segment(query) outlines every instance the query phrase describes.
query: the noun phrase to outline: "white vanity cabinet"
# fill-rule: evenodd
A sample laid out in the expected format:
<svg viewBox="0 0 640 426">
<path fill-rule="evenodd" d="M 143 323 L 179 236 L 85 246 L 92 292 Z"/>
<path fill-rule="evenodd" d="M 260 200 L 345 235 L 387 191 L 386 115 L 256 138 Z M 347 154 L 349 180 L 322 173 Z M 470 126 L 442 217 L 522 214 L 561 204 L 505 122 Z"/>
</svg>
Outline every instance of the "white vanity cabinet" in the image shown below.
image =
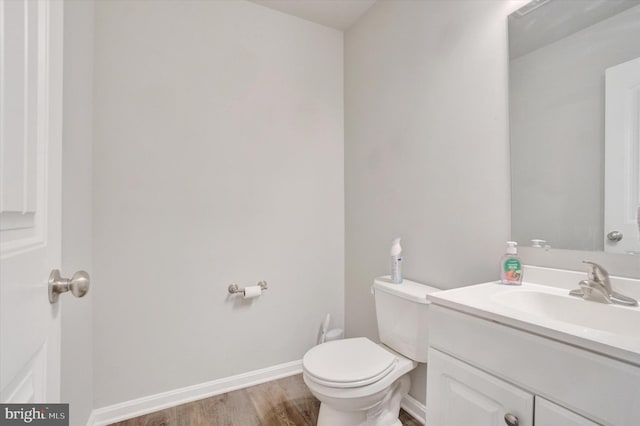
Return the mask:
<svg viewBox="0 0 640 426">
<path fill-rule="evenodd" d="M 437 350 L 431 349 L 429 353 L 428 374 L 429 381 L 427 391 L 428 425 L 463 425 L 488 426 L 505 425 L 505 415 L 510 415 L 517 420 L 519 426 L 533 426 L 534 396 L 508 383 L 456 359 Z"/>
<path fill-rule="evenodd" d="M 429 425 L 463 425 L 486 426 L 508 425 L 517 426 L 596 426 L 599 425 L 541 397 L 536 396 L 509 383 L 439 351 L 431 349 L 429 353 L 429 380 L 428 389 Z"/>
<path fill-rule="evenodd" d="M 517 417 L 517 426 L 640 426 L 640 367 L 635 365 L 512 326 L 437 304 L 433 298 L 429 314 L 430 328 L 430 343 L 427 379 L 427 425 L 432 426 L 503 426 L 516 423 L 505 420 L 506 413 Z"/>
</svg>

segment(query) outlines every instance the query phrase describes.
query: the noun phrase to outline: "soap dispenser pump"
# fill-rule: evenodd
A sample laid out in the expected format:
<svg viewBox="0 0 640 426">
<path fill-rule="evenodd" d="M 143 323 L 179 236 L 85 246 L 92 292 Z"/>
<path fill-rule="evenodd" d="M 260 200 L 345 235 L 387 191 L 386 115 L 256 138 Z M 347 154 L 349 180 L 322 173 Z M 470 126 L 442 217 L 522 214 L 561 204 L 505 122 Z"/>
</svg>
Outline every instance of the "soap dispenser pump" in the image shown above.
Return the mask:
<svg viewBox="0 0 640 426">
<path fill-rule="evenodd" d="M 500 281 L 502 284 L 513 285 L 521 285 L 523 277 L 523 269 L 521 260 L 517 255 L 517 242 L 508 240 L 506 252 L 502 257 L 500 263 Z"/>
</svg>

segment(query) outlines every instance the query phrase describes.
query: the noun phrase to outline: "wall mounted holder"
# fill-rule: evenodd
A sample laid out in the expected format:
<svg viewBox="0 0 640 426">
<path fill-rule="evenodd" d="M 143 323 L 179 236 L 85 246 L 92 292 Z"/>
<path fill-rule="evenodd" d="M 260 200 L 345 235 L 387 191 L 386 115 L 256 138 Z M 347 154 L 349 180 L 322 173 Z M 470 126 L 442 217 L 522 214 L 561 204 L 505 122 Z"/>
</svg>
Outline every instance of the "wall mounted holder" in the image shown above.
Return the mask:
<svg viewBox="0 0 640 426">
<path fill-rule="evenodd" d="M 243 288 L 239 288 L 237 284 L 230 284 L 228 288 L 228 292 L 233 295 L 233 294 L 237 294 L 242 293 L 240 294 L 245 295 L 245 289 Z M 262 280 L 257 283 L 257 284 L 261 289 L 263 291 L 267 290 L 268 286 L 266 281 Z"/>
</svg>

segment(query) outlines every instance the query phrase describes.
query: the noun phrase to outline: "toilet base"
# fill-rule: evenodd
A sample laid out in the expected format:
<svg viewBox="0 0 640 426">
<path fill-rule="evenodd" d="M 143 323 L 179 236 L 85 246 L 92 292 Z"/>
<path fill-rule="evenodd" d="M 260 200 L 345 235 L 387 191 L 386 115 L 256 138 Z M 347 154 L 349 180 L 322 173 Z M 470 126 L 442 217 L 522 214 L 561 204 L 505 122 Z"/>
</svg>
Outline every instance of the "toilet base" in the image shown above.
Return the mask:
<svg viewBox="0 0 640 426">
<path fill-rule="evenodd" d="M 367 422 L 367 418 L 364 412 L 341 412 L 333 409 L 325 404 L 321 404 L 317 425 L 318 426 L 402 426 L 401 421 L 396 417 L 392 423 L 372 423 L 371 421 Z"/>
<path fill-rule="evenodd" d="M 399 419 L 400 404 L 403 397 L 407 395 L 410 387 L 410 379 L 407 373 L 393 383 L 385 398 L 371 407 L 362 407 L 353 411 L 340 411 L 325 403 L 321 402 L 317 426 L 403 426 Z"/>
</svg>

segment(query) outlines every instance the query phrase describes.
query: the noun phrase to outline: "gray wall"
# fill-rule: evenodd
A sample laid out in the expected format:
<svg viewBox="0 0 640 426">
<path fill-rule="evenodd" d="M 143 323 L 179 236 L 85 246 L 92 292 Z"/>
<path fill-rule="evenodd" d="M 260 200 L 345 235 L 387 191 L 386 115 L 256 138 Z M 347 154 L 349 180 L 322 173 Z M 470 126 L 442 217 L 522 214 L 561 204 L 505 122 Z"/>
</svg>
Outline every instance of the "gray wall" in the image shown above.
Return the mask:
<svg viewBox="0 0 640 426">
<path fill-rule="evenodd" d="M 62 242 L 62 271 L 66 277 L 78 270 L 85 270 L 93 275 L 91 246 L 92 236 L 91 209 L 92 195 L 91 191 L 92 173 L 93 50 L 94 5 L 92 0 L 66 0 L 64 6 L 64 74 L 63 103 Z M 62 331 L 61 400 L 70 404 L 70 425 L 86 425 L 93 406 L 92 322 L 94 286 L 83 299 L 66 296 L 60 298 L 62 309 Z"/>
<path fill-rule="evenodd" d="M 579 250 L 603 250 L 604 228 L 604 136 L 605 69 L 640 56 L 640 5 L 511 61 L 510 66 L 510 94 L 513 192 L 512 197 L 512 238 L 528 246 L 533 238 L 546 239 L 552 247 Z"/>
<path fill-rule="evenodd" d="M 389 273 L 389 248 L 393 236 L 403 236 L 405 277 L 442 288 L 452 288 L 497 278 L 498 262 L 509 234 L 509 157 L 507 126 L 507 49 L 506 18 L 510 6 L 508 1 L 386 1 L 377 3 L 345 36 L 345 109 L 346 267 L 346 332 L 348 336 L 364 336 L 377 339 L 374 303 L 369 291 L 373 277 Z M 412 376 L 411 394 L 420 401 L 425 402 L 426 369 L 421 365 Z"/>
<path fill-rule="evenodd" d="M 106 2 L 96 3 L 95 84 L 95 127 L 93 201 L 95 408 L 300 359 L 315 342 L 317 329 L 326 312 L 330 312 L 337 326 L 344 324 L 343 33 L 248 2 L 226 1 Z M 249 303 L 227 295 L 228 284 L 253 285 L 262 278 L 269 282 L 269 291 Z"/>
</svg>

